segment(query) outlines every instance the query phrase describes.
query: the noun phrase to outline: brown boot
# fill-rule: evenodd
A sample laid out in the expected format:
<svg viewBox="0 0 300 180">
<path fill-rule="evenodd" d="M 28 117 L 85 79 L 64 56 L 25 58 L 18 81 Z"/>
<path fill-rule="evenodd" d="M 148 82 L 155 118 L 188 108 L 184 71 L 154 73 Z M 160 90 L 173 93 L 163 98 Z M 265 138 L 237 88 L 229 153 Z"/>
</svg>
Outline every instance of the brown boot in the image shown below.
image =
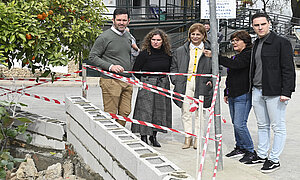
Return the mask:
<svg viewBox="0 0 300 180">
<path fill-rule="evenodd" d="M 192 137 L 185 137 L 185 141 L 183 147 L 182 145 L 182 149 L 186 149 L 190 147 L 191 145 L 192 147 Z"/>
<path fill-rule="evenodd" d="M 195 138 L 194 141 L 193 148 L 196 149 L 197 149 L 197 147 L 198 141 L 197 143 L 198 139 L 199 138 Z"/>
</svg>

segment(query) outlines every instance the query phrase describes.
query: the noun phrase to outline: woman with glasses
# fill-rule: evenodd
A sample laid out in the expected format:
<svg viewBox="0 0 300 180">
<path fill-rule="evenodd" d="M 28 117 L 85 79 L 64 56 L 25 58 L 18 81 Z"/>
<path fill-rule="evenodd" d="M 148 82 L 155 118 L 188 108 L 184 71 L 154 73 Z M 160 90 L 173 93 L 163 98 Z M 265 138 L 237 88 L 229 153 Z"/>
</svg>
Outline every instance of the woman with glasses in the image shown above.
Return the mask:
<svg viewBox="0 0 300 180">
<path fill-rule="evenodd" d="M 252 46 L 251 37 L 246 31 L 242 30 L 243 31 L 238 31 L 231 35 L 231 41 L 233 48 L 237 54 L 230 58 L 222 56 L 219 56 L 219 63 L 224 66 L 228 68 L 228 74 L 226 80 L 226 87 L 224 91 L 224 99 L 225 103 L 229 104 L 229 108 L 232 121 L 234 127 L 234 131 L 236 146 L 230 153 L 226 154 L 227 157 L 242 157 L 239 161 L 243 163 L 253 159 L 255 157 L 255 153 L 253 143 L 247 125 L 248 116 L 252 105 L 251 94 L 249 84 L 249 73 L 251 54 L 251 48 Z M 205 52 L 206 56 L 211 56 L 211 52 Z"/>
</svg>

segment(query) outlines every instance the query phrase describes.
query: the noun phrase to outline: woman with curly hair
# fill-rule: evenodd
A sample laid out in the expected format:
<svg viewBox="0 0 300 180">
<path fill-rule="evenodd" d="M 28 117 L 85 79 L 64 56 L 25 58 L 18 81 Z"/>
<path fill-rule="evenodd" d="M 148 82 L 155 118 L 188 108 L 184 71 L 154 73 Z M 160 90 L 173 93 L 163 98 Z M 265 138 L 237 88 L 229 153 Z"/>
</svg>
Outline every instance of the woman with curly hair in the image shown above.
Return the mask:
<svg viewBox="0 0 300 180">
<path fill-rule="evenodd" d="M 163 72 L 170 72 L 171 59 L 171 48 L 169 40 L 167 34 L 163 30 L 159 29 L 154 29 L 148 33 L 144 39 L 141 52 L 137 57 L 133 67 L 133 71 Z M 139 89 L 137 97 L 134 112 L 133 118 L 139 120 L 151 123 L 168 127 L 171 127 L 172 123 L 172 117 L 171 100 L 166 97 L 149 91 L 144 89 Z M 132 124 L 131 129 L 133 133 L 140 133 L 142 141 L 148 144 L 147 134 L 149 138 L 151 144 L 155 147 L 161 147 L 157 140 L 156 136 L 158 131 L 163 132 L 167 132 L 153 128 L 135 124 Z M 142 82 L 161 87 L 166 89 L 170 89 L 170 82 L 168 76 L 164 75 L 142 75 L 136 74 L 136 77 Z"/>
</svg>

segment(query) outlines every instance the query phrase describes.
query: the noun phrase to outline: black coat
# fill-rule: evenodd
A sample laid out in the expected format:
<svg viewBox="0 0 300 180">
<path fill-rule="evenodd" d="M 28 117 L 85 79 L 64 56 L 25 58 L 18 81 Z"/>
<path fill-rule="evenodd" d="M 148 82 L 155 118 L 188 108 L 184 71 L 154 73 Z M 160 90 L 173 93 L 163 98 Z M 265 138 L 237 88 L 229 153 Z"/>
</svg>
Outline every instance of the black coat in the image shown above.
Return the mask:
<svg viewBox="0 0 300 180">
<path fill-rule="evenodd" d="M 262 94 L 265 96 L 278 96 L 283 95 L 291 98 L 291 94 L 295 91 L 295 79 L 296 77 L 294 64 L 293 59 L 293 52 L 291 44 L 287 39 L 278 35 L 271 31 L 269 36 L 264 42 L 262 48 L 261 56 L 262 62 Z M 250 74 L 251 79 L 250 80 L 251 85 L 250 88 L 252 87 L 253 83 L 252 81 L 254 76 L 255 68 L 255 55 L 259 39 L 256 39 L 254 45 L 252 52 L 252 56 L 250 65 L 251 69 Z"/>
<path fill-rule="evenodd" d="M 226 80 L 226 88 L 224 91 L 224 96 L 235 97 L 237 97 L 249 92 L 249 72 L 251 56 L 251 48 L 245 48 L 238 54 L 230 58 L 222 56 L 219 56 L 219 63 L 224 66 L 228 68 L 229 68 L 228 73 Z"/>
</svg>

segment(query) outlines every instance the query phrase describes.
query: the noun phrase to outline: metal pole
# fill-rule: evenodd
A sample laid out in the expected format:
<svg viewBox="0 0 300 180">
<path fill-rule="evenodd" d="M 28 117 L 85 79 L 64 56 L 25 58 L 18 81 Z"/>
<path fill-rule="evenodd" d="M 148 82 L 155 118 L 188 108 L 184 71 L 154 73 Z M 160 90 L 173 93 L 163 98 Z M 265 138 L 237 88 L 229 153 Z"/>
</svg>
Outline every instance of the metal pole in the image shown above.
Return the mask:
<svg viewBox="0 0 300 180">
<path fill-rule="evenodd" d="M 161 17 L 161 0 L 159 0 L 158 14 L 159 23 L 160 25 Z"/>
<path fill-rule="evenodd" d="M 87 77 L 86 67 L 85 69 L 86 63 L 82 63 L 82 97 L 87 98 L 87 88 L 86 90 L 87 81 L 86 83 L 87 78 L 86 75 Z"/>
<path fill-rule="evenodd" d="M 185 25 L 184 27 L 184 31 L 188 30 L 187 29 L 187 25 L 186 27 L 187 23 L 186 25 L 187 17 L 187 0 L 184 0 L 184 6 L 183 17 L 183 21 Z"/>
<path fill-rule="evenodd" d="M 197 129 L 197 158 L 196 173 L 196 177 L 198 177 L 200 165 L 200 160 L 202 149 L 202 141 L 203 143 L 202 135 L 204 131 L 204 119 L 205 121 L 203 114 L 203 104 L 199 103 L 198 115 L 198 119 L 194 119 L 197 120 L 199 120 L 199 129 Z M 203 102 L 204 98 L 203 96 L 199 96 L 199 100 Z"/>
<path fill-rule="evenodd" d="M 168 0 L 166 0 L 165 3 L 165 20 L 167 20 L 168 14 Z"/>
<path fill-rule="evenodd" d="M 217 32 L 218 26 L 217 28 L 216 9 L 216 1 L 214 0 L 210 0 L 209 2 L 210 16 L 210 21 L 211 41 L 212 61 L 212 72 L 215 76 L 219 74 L 219 67 L 218 58 L 219 46 L 217 42 Z M 215 138 L 217 141 L 215 142 L 216 154 L 218 149 L 218 144 L 220 137 L 221 136 L 216 136 L 222 134 L 221 129 L 221 117 L 219 116 L 215 116 L 214 120 L 215 128 Z M 216 100 L 215 109 L 215 114 L 220 114 L 220 98 L 219 93 L 220 91 L 218 87 L 218 92 Z M 222 147 L 221 149 L 219 163 L 218 170 L 223 170 L 223 168 Z M 213 81 L 214 87 L 216 84 L 216 80 L 214 77 Z"/>
<path fill-rule="evenodd" d="M 228 27 L 228 18 L 225 23 L 225 41 L 227 41 Z"/>
<path fill-rule="evenodd" d="M 199 5 L 198 10 L 199 8 L 199 15 L 198 13 L 199 17 L 198 15 L 199 19 L 200 22 L 201 18 L 201 1 L 198 1 Z"/>
</svg>

